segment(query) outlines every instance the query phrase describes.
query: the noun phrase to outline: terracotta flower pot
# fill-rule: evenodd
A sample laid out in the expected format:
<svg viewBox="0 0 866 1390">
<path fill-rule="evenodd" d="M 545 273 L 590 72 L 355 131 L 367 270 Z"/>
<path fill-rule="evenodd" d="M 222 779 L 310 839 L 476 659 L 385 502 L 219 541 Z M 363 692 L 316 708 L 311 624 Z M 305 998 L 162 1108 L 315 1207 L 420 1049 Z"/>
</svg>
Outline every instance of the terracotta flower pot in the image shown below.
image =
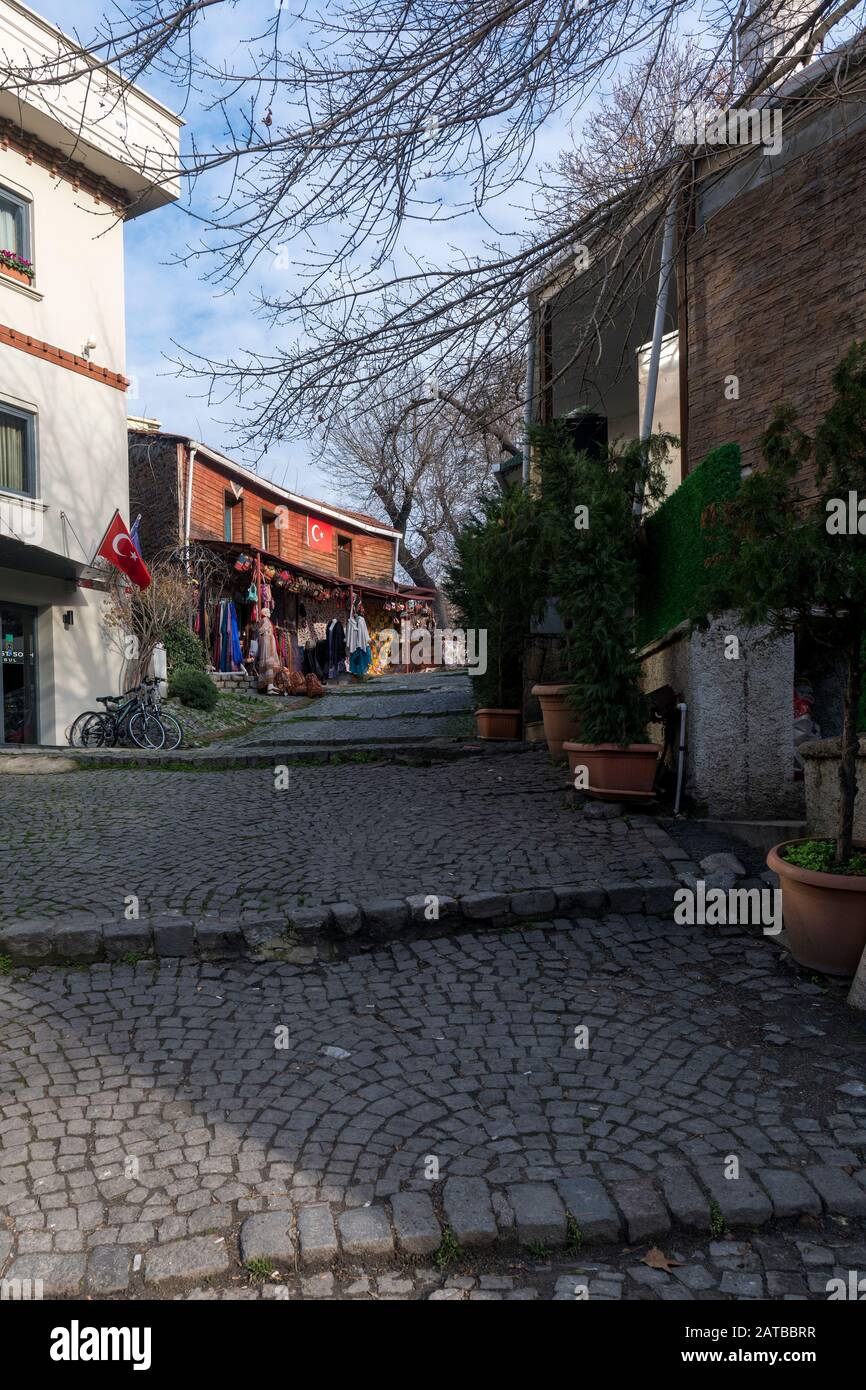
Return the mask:
<svg viewBox="0 0 866 1390">
<path fill-rule="evenodd" d="M 0 271 L 9 277 L 29 286 L 32 278 L 23 272 L 14 267 L 0 263 Z"/>
<path fill-rule="evenodd" d="M 792 954 L 799 964 L 826 974 L 849 976 L 855 973 L 866 942 L 866 876 L 824 873 L 804 869 L 782 858 L 782 850 L 803 841 L 795 840 L 779 844 L 770 850 L 766 861 L 769 868 L 779 874 L 784 922 Z M 866 849 L 866 843 L 857 842 L 856 849 Z"/>
<path fill-rule="evenodd" d="M 659 751 L 657 744 L 631 744 L 622 746 L 611 743 L 597 744 L 586 744 L 575 742 L 565 742 L 564 749 L 567 755 L 573 783 L 575 771 L 578 766 L 587 766 L 589 783 L 586 789 L 590 794 L 601 799 L 620 801 L 648 800 L 652 797 Z"/>
<path fill-rule="evenodd" d="M 493 740 L 518 740 L 520 736 L 521 713 L 519 709 L 501 709 L 486 707 L 475 710 L 478 738 Z"/>
<path fill-rule="evenodd" d="M 566 741 L 579 739 L 580 730 L 580 717 L 568 702 L 568 693 L 571 687 L 567 684 L 537 684 L 532 687 L 531 693 L 539 698 L 544 724 L 544 730 L 550 756 L 555 761 L 561 760 L 565 757 L 563 745 Z"/>
</svg>

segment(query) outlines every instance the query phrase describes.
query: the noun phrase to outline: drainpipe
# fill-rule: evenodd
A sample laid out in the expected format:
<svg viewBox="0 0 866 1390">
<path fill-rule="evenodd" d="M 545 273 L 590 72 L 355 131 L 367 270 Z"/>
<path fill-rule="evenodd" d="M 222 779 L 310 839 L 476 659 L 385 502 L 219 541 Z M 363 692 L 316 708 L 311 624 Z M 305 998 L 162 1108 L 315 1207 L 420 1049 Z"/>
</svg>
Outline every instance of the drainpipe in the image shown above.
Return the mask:
<svg viewBox="0 0 866 1390">
<path fill-rule="evenodd" d="M 522 464 L 522 479 L 524 487 L 528 487 L 530 478 L 530 451 L 529 432 L 532 421 L 533 410 L 532 410 L 535 382 L 536 337 L 535 328 L 535 314 L 531 304 L 528 311 L 528 328 L 524 415 L 524 442 Z"/>
<path fill-rule="evenodd" d="M 670 279 L 674 258 L 674 237 L 679 185 L 681 174 L 678 174 L 671 193 L 665 216 L 651 351 L 645 400 L 640 432 L 640 441 L 645 441 L 651 436 L 657 389 L 660 356 Z M 637 528 L 642 517 L 646 479 L 644 470 L 636 486 L 633 507 L 634 522 Z"/>
<path fill-rule="evenodd" d="M 680 715 L 679 730 L 679 743 L 676 794 L 674 808 L 674 815 L 679 816 L 682 790 L 686 737 L 686 723 L 688 707 L 687 702 L 683 701 L 676 705 Z"/>
<path fill-rule="evenodd" d="M 184 533 L 184 548 L 187 564 L 189 566 L 189 551 L 191 524 L 193 477 L 193 471 L 196 448 L 190 444 L 189 448 L 185 502 Z"/>
</svg>

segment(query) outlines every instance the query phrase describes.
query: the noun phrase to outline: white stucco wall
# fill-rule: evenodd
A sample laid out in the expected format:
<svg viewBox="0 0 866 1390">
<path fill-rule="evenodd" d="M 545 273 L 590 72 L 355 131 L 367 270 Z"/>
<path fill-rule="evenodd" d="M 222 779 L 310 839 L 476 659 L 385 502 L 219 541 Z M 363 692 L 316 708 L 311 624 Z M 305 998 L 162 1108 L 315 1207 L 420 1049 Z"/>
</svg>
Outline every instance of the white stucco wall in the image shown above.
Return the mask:
<svg viewBox="0 0 866 1390">
<path fill-rule="evenodd" d="M 0 322 L 80 355 L 88 336 L 97 340 L 92 360 L 119 373 L 124 371 L 123 225 L 109 207 L 37 164 L 28 164 L 24 156 L 11 148 L 0 152 L 0 184 L 31 204 L 32 259 L 37 273 L 32 283 L 33 294 L 4 275 L 0 295 Z"/>
<path fill-rule="evenodd" d="M 35 415 L 37 497 L 32 502 L 0 493 L 0 531 L 80 563 L 89 562 L 116 508 L 129 523 L 125 392 L 0 342 L 0 400 Z M 91 197 L 9 150 L 0 152 L 0 183 L 32 203 L 32 256 L 37 270 L 31 293 L 0 273 L 0 324 L 80 356 L 88 337 L 97 340 L 91 359 L 113 372 L 124 373 L 123 226 Z M 38 574 L 0 568 L 0 599 L 37 609 L 37 670 L 40 743 L 62 743 L 71 719 L 97 695 L 118 690 L 122 665 L 116 637 L 103 624 L 104 593 Z M 72 627 L 64 627 L 62 614 L 71 608 L 75 615 Z"/>
<path fill-rule="evenodd" d="M 47 144 L 86 166 L 89 171 L 123 189 L 133 206 L 134 216 L 171 201 L 179 195 L 178 148 L 181 119 L 143 90 L 120 80 L 117 74 L 103 66 L 104 53 L 92 60 L 77 44 L 19 0 L 2 0 L 0 7 L 0 51 L 3 55 L 4 80 L 0 92 L 0 114 L 17 125 L 23 118 L 25 129 Z M 30 69 L 41 69 L 44 79 L 37 87 L 27 81 Z"/>
</svg>

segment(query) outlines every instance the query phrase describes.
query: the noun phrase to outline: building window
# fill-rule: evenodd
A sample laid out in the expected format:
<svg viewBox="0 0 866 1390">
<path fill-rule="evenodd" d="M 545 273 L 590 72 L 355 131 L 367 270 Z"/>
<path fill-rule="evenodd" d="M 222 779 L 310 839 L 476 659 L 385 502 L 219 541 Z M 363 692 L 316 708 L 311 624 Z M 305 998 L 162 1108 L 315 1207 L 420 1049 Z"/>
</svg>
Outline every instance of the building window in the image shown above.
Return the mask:
<svg viewBox="0 0 866 1390">
<path fill-rule="evenodd" d="M 237 502 L 232 493 L 224 493 L 224 540 L 230 543 L 233 539 L 233 513 L 236 506 Z"/>
<path fill-rule="evenodd" d="M 337 543 L 338 573 L 339 577 L 349 579 L 353 578 L 352 563 L 352 542 L 350 537 L 338 536 Z"/>
<path fill-rule="evenodd" d="M 276 515 L 263 512 L 261 514 L 261 549 L 265 551 L 271 551 L 274 534 L 274 528 L 276 521 Z"/>
<path fill-rule="evenodd" d="M 29 203 L 4 188 L 0 188 L 0 251 L 10 252 L 14 256 L 29 262 L 31 257 L 30 215 L 31 208 Z"/>
<path fill-rule="evenodd" d="M 9 406 L 0 404 L 0 489 L 34 497 L 36 492 L 35 463 L 35 417 L 27 412 L 17 410 Z"/>
</svg>

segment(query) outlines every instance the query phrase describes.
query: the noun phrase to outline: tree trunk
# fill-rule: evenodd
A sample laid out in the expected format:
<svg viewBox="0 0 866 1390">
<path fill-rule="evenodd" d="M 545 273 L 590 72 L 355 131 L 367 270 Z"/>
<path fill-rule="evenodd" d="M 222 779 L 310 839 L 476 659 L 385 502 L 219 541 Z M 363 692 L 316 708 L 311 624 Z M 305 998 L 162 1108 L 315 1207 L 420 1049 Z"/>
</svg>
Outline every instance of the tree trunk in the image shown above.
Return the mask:
<svg viewBox="0 0 866 1390">
<path fill-rule="evenodd" d="M 434 605 L 437 627 L 448 628 L 448 619 L 444 597 L 435 581 L 428 573 L 422 561 L 414 559 L 406 549 L 401 541 L 399 553 L 399 561 L 417 587 L 429 588 L 435 591 Z"/>
<path fill-rule="evenodd" d="M 857 791 L 858 714 L 861 684 L 861 649 L 862 633 L 856 632 L 849 646 L 847 656 L 847 675 L 845 689 L 839 773 L 840 799 L 835 863 L 841 865 L 847 863 L 851 856 L 852 850 L 854 808 Z"/>
</svg>

